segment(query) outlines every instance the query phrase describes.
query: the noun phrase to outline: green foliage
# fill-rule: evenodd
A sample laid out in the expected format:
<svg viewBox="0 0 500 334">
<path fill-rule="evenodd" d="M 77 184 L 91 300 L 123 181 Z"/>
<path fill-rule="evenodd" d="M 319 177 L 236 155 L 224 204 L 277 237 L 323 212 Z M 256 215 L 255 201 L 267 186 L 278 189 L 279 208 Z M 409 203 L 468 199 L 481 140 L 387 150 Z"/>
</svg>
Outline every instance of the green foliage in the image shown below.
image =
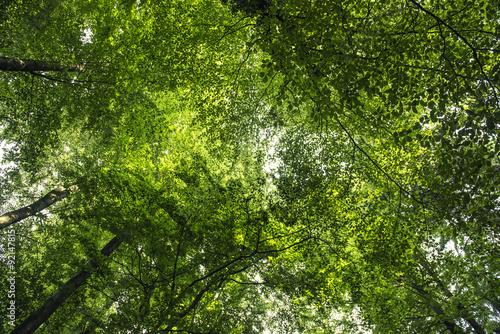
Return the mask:
<svg viewBox="0 0 500 334">
<path fill-rule="evenodd" d="M 85 65 L 85 72 L 5 72 L 0 74 L 0 141 L 10 144 L 4 159 L 13 164 L 0 171 L 2 212 L 28 205 L 55 186 L 78 185 L 78 191 L 49 209 L 12 226 L 17 235 L 17 325 L 79 270 L 87 270 L 93 274 L 38 331 L 49 333 L 139 333 L 148 332 L 259 333 L 421 333 L 464 332 L 493 333 L 498 330 L 499 302 L 498 224 L 499 24 L 499 1 L 307 1 L 303 0 L 261 1 L 77 1 L 11 1 L 0 5 L 1 56 L 53 61 L 64 66 Z M 109 258 L 99 252 L 115 235 L 125 241 Z M 1 280 L 0 290 L 7 291 L 7 280 Z M 7 275 L 7 266 L 0 266 L 2 278 Z M 0 295 L 1 305 L 9 301 L 6 295 Z"/>
</svg>

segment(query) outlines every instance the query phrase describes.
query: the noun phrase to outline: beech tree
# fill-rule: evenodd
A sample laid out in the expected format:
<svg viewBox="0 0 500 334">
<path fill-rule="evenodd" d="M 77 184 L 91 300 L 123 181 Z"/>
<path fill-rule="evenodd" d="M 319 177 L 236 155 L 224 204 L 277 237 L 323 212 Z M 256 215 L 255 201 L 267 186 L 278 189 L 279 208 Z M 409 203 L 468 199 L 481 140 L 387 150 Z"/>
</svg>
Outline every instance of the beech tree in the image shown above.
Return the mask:
<svg viewBox="0 0 500 334">
<path fill-rule="evenodd" d="M 91 272 L 87 271 L 79 271 L 59 289 L 42 305 L 10 333 L 32 333 L 36 331 L 64 302 L 71 295 L 91 276 Z M 110 256 L 117 247 L 121 244 L 122 240 L 116 237 L 101 250 L 101 254 L 105 256 Z M 89 266 L 96 268 L 97 266 L 96 262 L 91 261 Z"/>
<path fill-rule="evenodd" d="M 20 221 L 26 218 L 38 213 L 56 202 L 61 200 L 65 198 L 71 192 L 76 190 L 78 188 L 76 186 L 72 186 L 67 189 L 63 187 L 59 187 L 51 191 L 44 196 L 40 199 L 30 205 L 14 211 L 8 212 L 0 216 L 0 229 L 5 228 L 12 224 Z"/>
<path fill-rule="evenodd" d="M 39 308 L 73 279 L 81 283 L 36 324 L 47 333 L 197 332 L 348 333 L 498 333 L 499 324 L 498 183 L 499 7 L 495 1 L 346 1 L 182 1 L 164 3 L 90 0 L 86 2 L 34 1 L 29 4 L 13 1 L 5 6 L 9 19 L 0 23 L 3 34 L 0 55 L 4 59 L 34 59 L 67 66 L 65 70 L 37 73 L 9 71 L 1 72 L 0 138 L 10 144 L 4 159 L 12 164 L 1 174 L 4 219 L 16 236 L 16 327 L 37 317 Z M 66 199 L 49 191 L 59 184 L 77 184 L 79 189 Z M 124 241 L 111 255 L 100 253 L 110 239 Z M 82 64 L 102 71 L 69 71 Z M 0 281 L 1 291 L 9 291 L 8 281 Z M 4 320 L 5 332 L 15 329 Z M 28 217 L 14 224 L 13 216 Z M 3 294 L 2 305 L 11 301 Z"/>
</svg>

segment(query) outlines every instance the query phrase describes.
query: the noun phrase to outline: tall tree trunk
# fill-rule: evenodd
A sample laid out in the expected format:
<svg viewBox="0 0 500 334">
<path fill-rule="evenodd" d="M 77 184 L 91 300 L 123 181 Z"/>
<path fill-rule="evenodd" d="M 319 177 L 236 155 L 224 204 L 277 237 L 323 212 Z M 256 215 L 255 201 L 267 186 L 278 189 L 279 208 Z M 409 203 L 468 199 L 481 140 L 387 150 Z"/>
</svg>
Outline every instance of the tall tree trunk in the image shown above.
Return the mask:
<svg viewBox="0 0 500 334">
<path fill-rule="evenodd" d="M 69 194 L 77 189 L 77 186 L 72 186 L 68 188 L 59 187 L 51 191 L 40 199 L 32 204 L 17 210 L 12 211 L 0 216 L 0 229 L 6 228 L 8 226 L 14 223 L 18 222 L 39 212 L 48 207 L 56 202 L 66 198 Z"/>
<path fill-rule="evenodd" d="M 27 72 L 50 71 L 58 71 L 79 72 L 83 72 L 87 69 L 83 64 L 70 65 L 52 61 L 32 60 L 20 59 L 14 58 L 0 57 L 0 71 L 22 71 Z"/>
<path fill-rule="evenodd" d="M 445 286 L 438 276 L 427 262 L 427 261 L 423 255 L 417 252 L 417 257 L 421 266 L 422 266 L 438 285 L 444 295 L 450 299 L 454 297 L 450 290 Z M 457 307 L 460 312 L 462 318 L 473 328 L 476 333 L 481 334 L 486 334 L 486 331 L 482 328 L 481 324 L 478 323 L 473 316 L 466 308 L 461 302 L 458 302 Z"/>
<path fill-rule="evenodd" d="M 87 271 L 82 270 L 77 273 L 52 295 L 45 303 L 32 313 L 17 327 L 9 334 L 31 334 L 41 326 L 65 301 L 69 297 L 90 277 L 92 273 Z M 124 241 L 118 237 L 114 237 L 101 251 L 101 254 L 108 256 Z M 90 264 L 94 269 L 98 266 L 96 262 L 90 260 Z"/>
<path fill-rule="evenodd" d="M 444 311 L 439 303 L 431 299 L 428 299 L 431 307 L 435 314 L 442 319 L 443 323 L 446 327 L 449 332 L 453 334 L 463 334 L 463 330 L 452 321 L 447 319 Z M 412 282 L 412 286 L 422 297 L 427 298 L 429 293 L 425 290 L 422 286 Z"/>
</svg>

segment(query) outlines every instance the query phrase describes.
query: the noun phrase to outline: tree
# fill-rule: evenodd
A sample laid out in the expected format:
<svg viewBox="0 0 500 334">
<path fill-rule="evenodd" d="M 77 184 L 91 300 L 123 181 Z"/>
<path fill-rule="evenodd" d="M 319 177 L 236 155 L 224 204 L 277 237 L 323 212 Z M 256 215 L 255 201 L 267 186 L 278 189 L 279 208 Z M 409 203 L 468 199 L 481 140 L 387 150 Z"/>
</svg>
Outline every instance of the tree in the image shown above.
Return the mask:
<svg viewBox="0 0 500 334">
<path fill-rule="evenodd" d="M 75 291 L 91 276 L 91 272 L 85 271 L 79 271 L 58 290 L 41 306 L 10 333 L 32 333 L 52 315 L 64 302 Z M 122 240 L 116 237 L 101 250 L 101 254 L 105 256 L 110 256 L 113 251 L 121 244 Z M 90 266 L 96 269 L 97 265 L 96 262 L 90 261 Z"/>
<path fill-rule="evenodd" d="M 438 238 L 444 245 L 449 240 L 464 245 L 471 239 L 478 245 L 496 243 L 481 232 L 485 227 L 490 235 L 498 235 L 491 224 L 495 225 L 496 209 L 486 204 L 497 201 L 492 189 L 497 189 L 497 148 L 493 148 L 498 129 L 495 125 L 498 112 L 498 50 L 497 46 L 498 12 L 493 1 L 479 4 L 459 3 L 386 2 L 374 4 L 365 2 L 334 4 L 327 2 L 287 1 L 267 4 L 254 11 L 246 2 L 232 1 L 232 8 L 255 17 L 256 27 L 253 40 L 265 54 L 261 63 L 261 78 L 275 88 L 273 114 L 303 130 L 295 135 L 285 135 L 278 156 L 283 165 L 279 171 L 278 189 L 294 208 L 298 202 L 307 204 L 317 221 L 331 205 L 332 201 L 349 212 L 347 221 L 354 233 L 365 236 L 354 243 L 358 249 L 355 258 L 362 256 L 361 267 L 371 262 L 369 268 L 385 277 L 382 281 L 396 281 L 398 272 L 408 275 L 415 260 L 401 258 L 400 252 L 411 254 L 416 244 L 437 247 L 431 239 Z M 493 317 L 483 302 L 472 300 L 468 294 L 474 290 L 467 281 L 475 281 L 474 276 L 464 272 L 454 273 L 441 261 L 442 274 L 433 275 L 422 268 L 423 283 L 413 279 L 415 298 L 428 298 L 430 289 L 441 298 L 450 298 L 444 290 L 436 291 L 435 285 L 440 286 L 438 275 L 451 281 L 445 285 L 459 284 L 462 296 L 453 296 L 451 304 L 431 310 L 438 320 L 445 309 L 448 320 L 464 318 L 471 330 L 485 332 L 474 318 L 481 318 L 485 327 Z M 329 175 L 334 169 L 328 158 L 335 160 L 337 156 L 344 156 L 340 163 L 348 175 L 344 178 L 341 172 Z M 382 323 L 387 314 L 382 311 L 375 323 L 386 332 L 395 329 L 394 322 Z M 481 266 L 491 267 L 493 253 L 480 246 L 475 250 L 488 258 Z M 470 265 L 466 259 L 448 255 L 454 264 Z M 377 309 L 371 303 L 375 296 L 370 294 L 364 310 Z M 362 280 L 348 290 L 353 294 L 364 284 Z M 447 319 L 438 330 L 455 328 Z M 303 137 L 315 138 L 315 144 L 308 146 Z M 360 209 L 359 224 L 352 225 Z M 405 242 L 400 245 L 394 241 L 395 236 Z M 352 145 L 337 145 L 345 139 Z M 331 222 L 319 226 L 339 226 Z M 366 222 L 366 214 L 374 218 Z"/>
<path fill-rule="evenodd" d="M 15 164 L 2 176 L 1 198 L 9 199 L 4 212 L 31 202 L 59 184 L 77 184 L 79 191 L 43 212 L 9 227 L 16 233 L 16 247 L 18 324 L 34 312 L 77 271 L 91 276 L 39 328 L 49 333 L 100 332 L 273 332 L 492 333 L 498 328 L 498 251 L 498 31 L 499 13 L 495 2 L 371 1 L 335 3 L 328 1 L 179 1 L 166 3 L 96 1 L 84 2 L 35 1 L 29 4 L 13 1 L 5 7 L 10 19 L 2 22 L 2 57 L 45 60 L 69 66 L 81 64 L 101 71 L 39 73 L 3 72 L 1 82 L 4 101 L 0 106 L 1 138 L 12 144 L 5 158 Z M 115 235 L 124 243 L 105 259 L 99 250 Z M 10 289 L 6 280 L 1 280 L 1 291 Z"/>
<path fill-rule="evenodd" d="M 67 3 L 36 1 L 31 6 L 11 5 L 8 11 L 11 19 L 2 23 L 1 30 L 5 32 L 5 48 L 0 50 L 0 55 L 5 57 L 46 61 L 101 70 L 97 71 L 71 72 L 63 71 L 40 75 L 16 72 L 2 72 L 2 93 L 5 97 L 0 116 L 3 128 L 1 138 L 14 144 L 10 159 L 25 164 L 24 168 L 38 169 L 48 150 L 59 147 L 63 129 L 82 130 L 102 139 L 101 146 L 106 144 L 123 121 L 130 123 L 126 131 L 132 131 L 142 125 L 130 110 L 142 113 L 153 112 L 149 121 L 159 123 L 155 118 L 163 112 L 156 110 L 155 94 L 182 87 L 186 90 L 186 83 L 196 81 L 199 85 L 188 88 L 202 92 L 207 85 L 216 90 L 220 85 L 221 78 L 206 73 L 219 71 L 220 67 L 212 57 L 217 53 L 231 68 L 237 64 L 228 48 L 223 47 L 234 37 L 230 34 L 223 42 L 217 43 L 219 32 L 214 33 L 204 28 L 206 21 L 224 22 L 230 19 L 219 5 L 208 2 L 201 2 L 196 6 L 185 6 L 181 3 L 158 6 L 145 2 L 141 4 L 101 1 Z M 26 30 L 34 32 L 21 37 L 7 32 L 20 32 Z M 75 12 L 75 20 L 66 19 L 70 12 Z M 137 130 L 136 137 L 148 135 Z M 200 12 L 212 13 L 202 18 Z M 203 45 L 212 45 L 210 52 Z M 82 36 L 89 35 L 90 41 Z M 224 69 L 230 73 L 233 69 Z"/>
<path fill-rule="evenodd" d="M 48 207 L 56 202 L 61 200 L 68 196 L 68 194 L 76 190 L 78 188 L 75 186 L 68 187 L 70 188 L 59 187 L 51 191 L 44 196 L 40 199 L 30 205 L 17 210 L 6 213 L 0 217 L 0 228 L 2 229 L 7 227 L 12 224 L 20 221 L 39 212 Z"/>
</svg>

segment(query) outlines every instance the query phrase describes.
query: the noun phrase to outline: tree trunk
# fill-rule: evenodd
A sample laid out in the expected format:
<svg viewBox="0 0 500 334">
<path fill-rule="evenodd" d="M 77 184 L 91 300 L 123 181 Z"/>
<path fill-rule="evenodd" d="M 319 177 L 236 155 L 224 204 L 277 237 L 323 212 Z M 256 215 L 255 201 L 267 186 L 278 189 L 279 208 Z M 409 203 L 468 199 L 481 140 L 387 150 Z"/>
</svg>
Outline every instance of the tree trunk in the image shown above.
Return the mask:
<svg viewBox="0 0 500 334">
<path fill-rule="evenodd" d="M 440 280 L 438 276 L 427 262 L 427 261 L 423 255 L 417 252 L 417 257 L 421 265 L 434 280 L 437 284 L 445 296 L 451 299 L 454 297 L 450 290 L 448 290 L 441 280 Z M 482 327 L 475 319 L 472 315 L 465 307 L 461 302 L 458 302 L 457 307 L 461 314 L 462 319 L 463 319 L 473 328 L 476 333 L 481 334 L 486 334 L 486 331 Z"/>
<path fill-rule="evenodd" d="M 37 330 L 64 302 L 69 297 L 90 277 L 92 273 L 87 271 L 81 270 L 70 279 L 59 289 L 41 306 L 29 316 L 17 327 L 9 334 L 30 334 Z M 121 244 L 123 240 L 115 236 L 101 251 L 101 254 L 108 256 Z M 90 261 L 90 265 L 95 269 L 98 265 L 94 261 Z"/>
<path fill-rule="evenodd" d="M 462 334 L 463 330 L 459 327 L 452 321 L 446 319 L 446 316 L 441 306 L 436 301 L 429 299 L 430 305 L 435 314 L 442 319 L 443 323 L 446 327 L 449 332 L 453 334 Z M 425 290 L 422 286 L 415 283 L 410 284 L 422 297 L 427 298 L 429 293 Z"/>
<path fill-rule="evenodd" d="M 39 212 L 48 207 L 56 202 L 66 198 L 69 194 L 77 189 L 77 186 L 72 186 L 68 188 L 59 187 L 53 190 L 37 201 L 27 206 L 17 210 L 12 211 L 0 216 L 0 229 L 6 228 L 8 226 L 14 223 L 18 222 Z"/>
<path fill-rule="evenodd" d="M 21 71 L 28 72 L 51 71 L 58 71 L 79 72 L 83 72 L 86 70 L 85 66 L 81 64 L 71 65 L 51 61 L 31 60 L 4 57 L 0 57 L 0 71 Z"/>
</svg>

